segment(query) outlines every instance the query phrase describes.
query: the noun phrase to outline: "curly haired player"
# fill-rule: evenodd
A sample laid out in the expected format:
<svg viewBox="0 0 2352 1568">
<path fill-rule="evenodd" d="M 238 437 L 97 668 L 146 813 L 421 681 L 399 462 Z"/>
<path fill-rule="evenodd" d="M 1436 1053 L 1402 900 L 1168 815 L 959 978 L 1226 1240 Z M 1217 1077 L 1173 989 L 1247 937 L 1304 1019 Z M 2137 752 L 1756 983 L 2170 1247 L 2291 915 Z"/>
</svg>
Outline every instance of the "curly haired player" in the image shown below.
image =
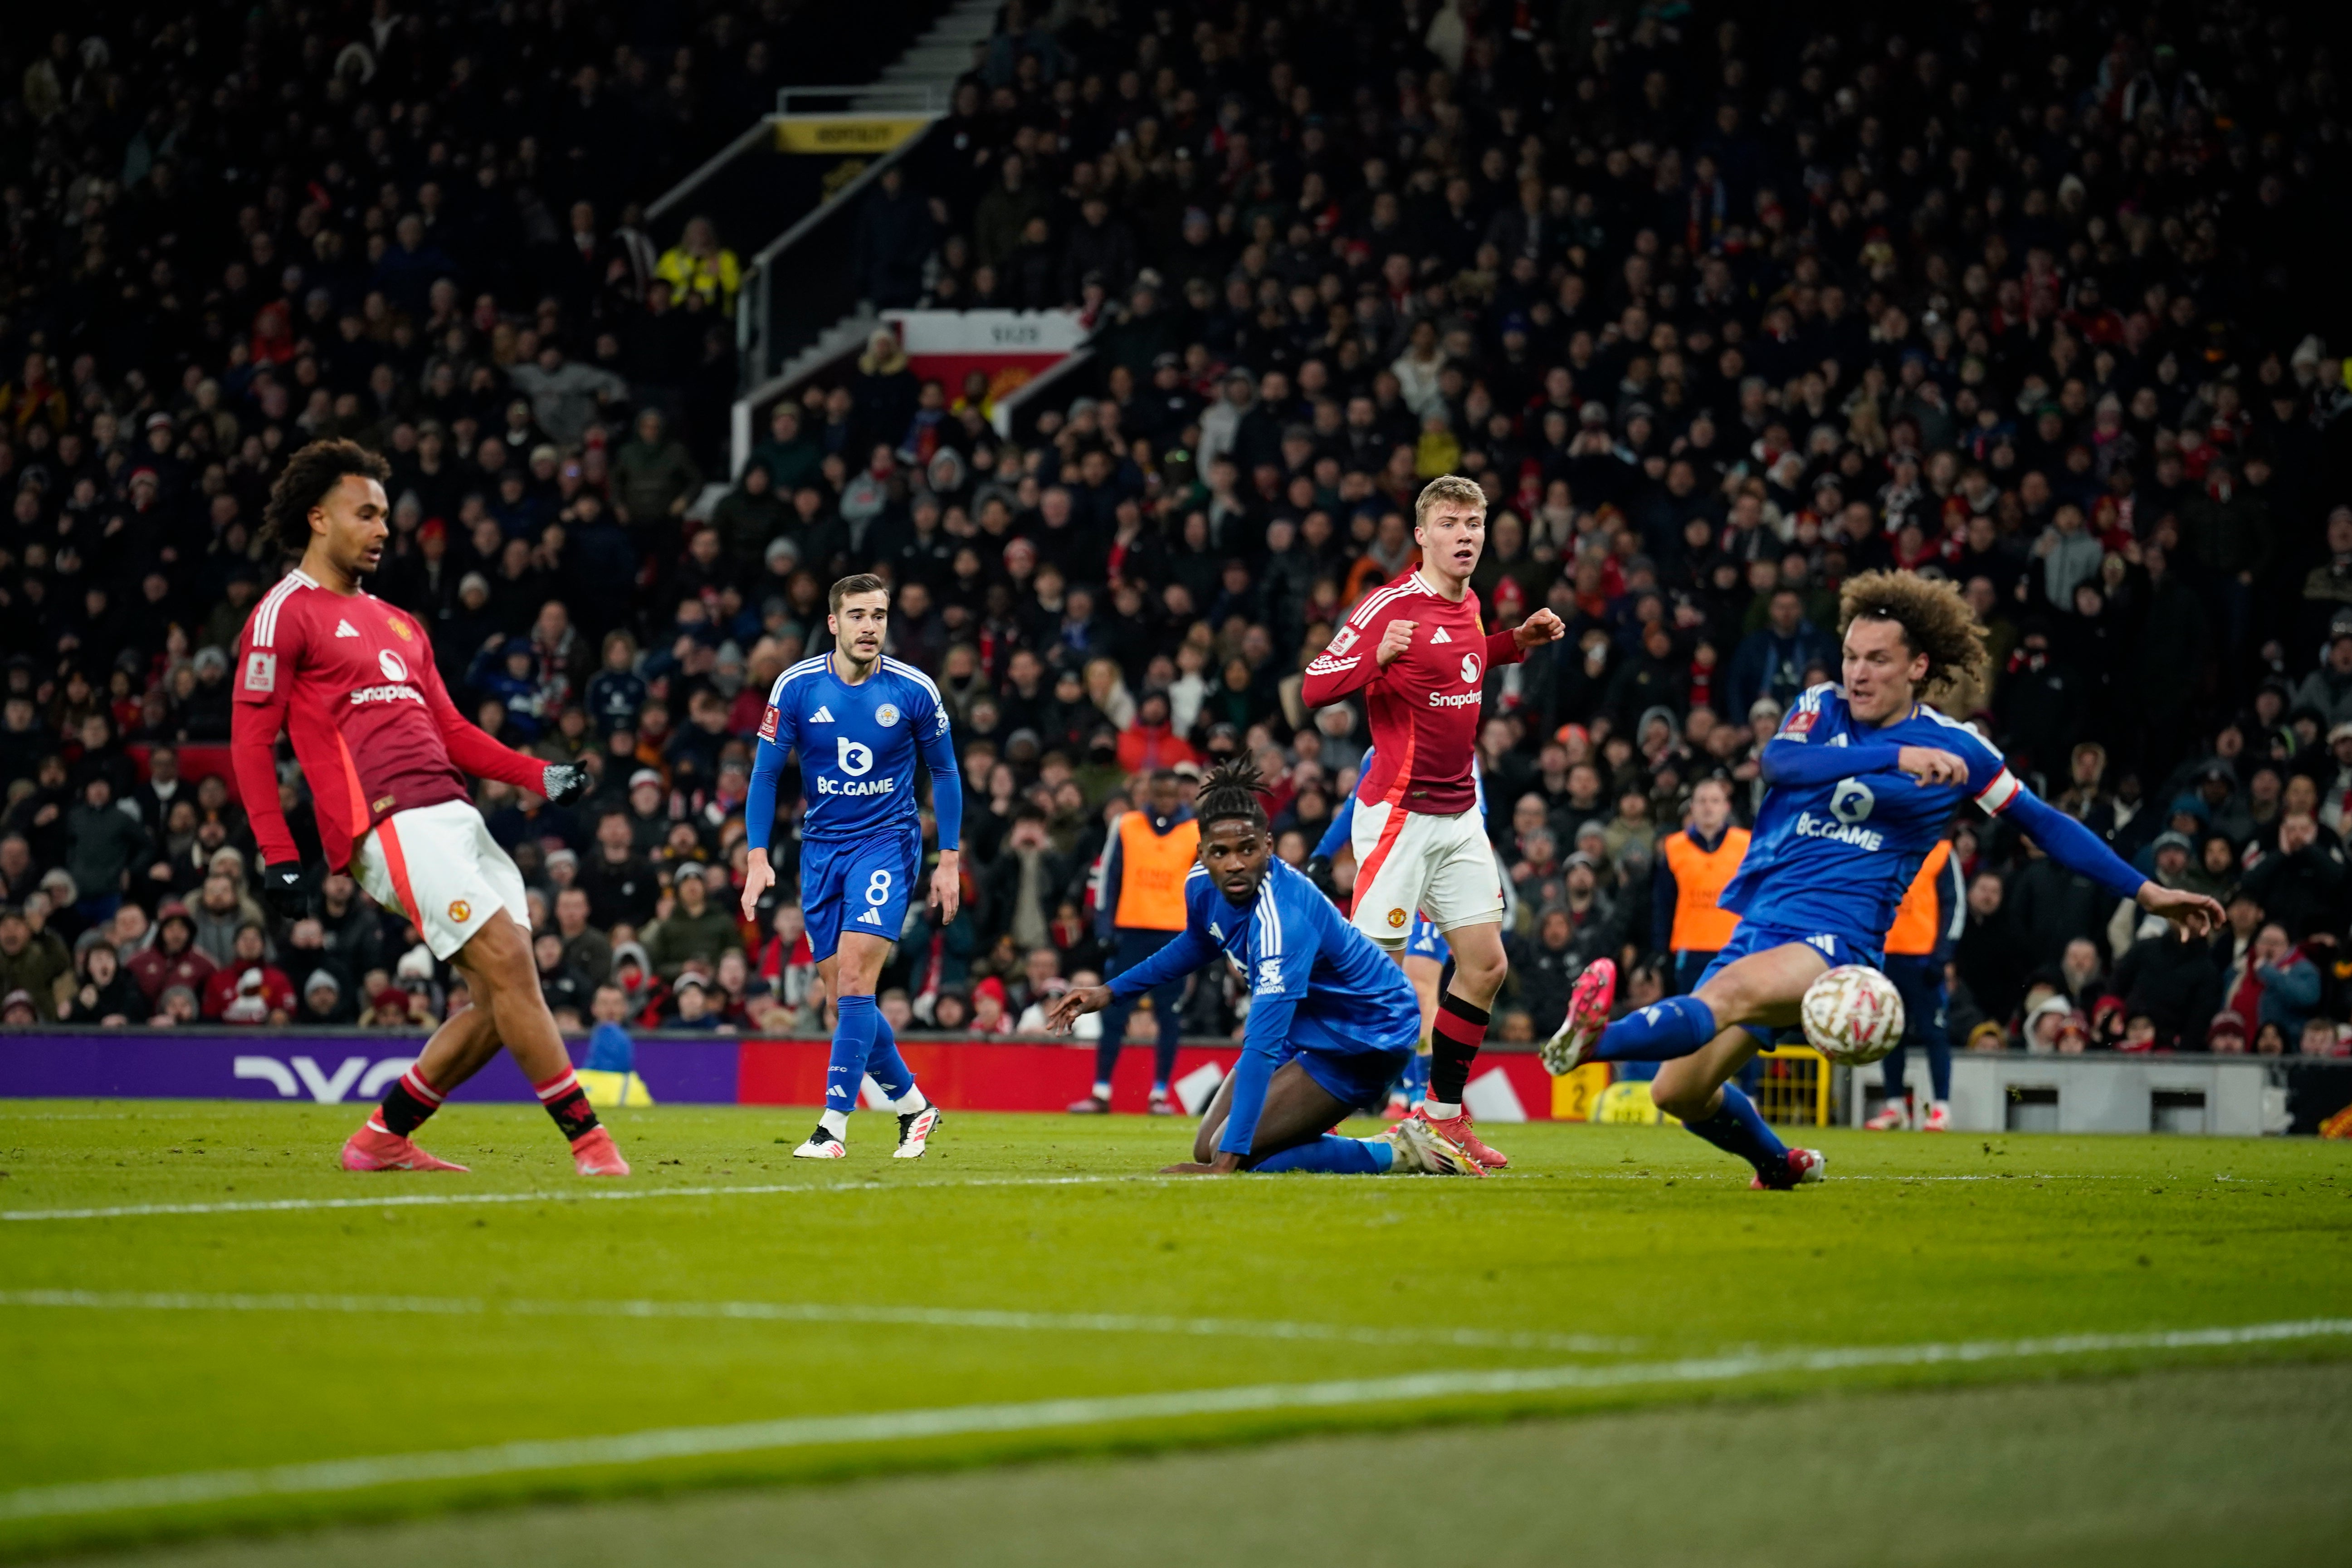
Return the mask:
<svg viewBox="0 0 2352 1568">
<path fill-rule="evenodd" d="M 346 1170 L 462 1170 L 419 1149 L 408 1135 L 505 1045 L 570 1142 L 578 1173 L 625 1176 L 630 1170 L 581 1089 L 538 981 L 521 876 L 468 798 L 467 774 L 498 779 L 563 805 L 585 794 L 592 781 L 583 768 L 530 758 L 502 746 L 460 716 L 443 686 L 425 632 L 404 613 L 361 590 L 360 580 L 378 567 L 387 532 L 386 460 L 347 440 L 318 440 L 295 452 L 275 483 L 263 517 L 262 542 L 300 560 L 256 605 L 238 640 L 230 760 L 264 861 L 263 897 L 282 918 L 298 919 L 310 906 L 309 879 L 279 805 L 275 744 L 285 729 L 310 789 L 323 853 L 331 869 L 349 868 L 373 898 L 414 921 L 432 952 L 464 973 L 474 1005 L 451 1016 L 341 1152 Z"/>
<path fill-rule="evenodd" d="M 1610 960 L 1597 960 L 1578 981 L 1561 1028 L 1543 1048 L 1547 1067 L 1557 1075 L 1591 1059 L 1661 1061 L 1653 1099 L 1702 1138 L 1755 1165 L 1757 1187 L 1784 1188 L 1822 1179 L 1824 1162 L 1816 1151 L 1785 1148 L 1730 1078 L 1780 1028 L 1794 1023 L 1804 991 L 1829 967 L 1853 963 L 1882 967 L 1882 943 L 1901 898 L 1963 799 L 2011 820 L 2061 864 L 2200 935 L 2223 918 L 2215 900 L 2144 879 L 2085 827 L 2038 798 L 2007 770 L 2000 753 L 1969 728 L 1926 704 L 1962 705 L 1981 688 L 1987 662 L 1983 631 L 1953 584 L 1902 573 L 1869 572 L 1847 582 L 1842 595 L 1843 684 L 1816 686 L 1800 697 L 1763 754 L 1766 794 L 1744 862 L 1719 901 L 1742 920 L 1691 994 L 1643 1007 L 1609 1025 L 1616 975 Z"/>
</svg>

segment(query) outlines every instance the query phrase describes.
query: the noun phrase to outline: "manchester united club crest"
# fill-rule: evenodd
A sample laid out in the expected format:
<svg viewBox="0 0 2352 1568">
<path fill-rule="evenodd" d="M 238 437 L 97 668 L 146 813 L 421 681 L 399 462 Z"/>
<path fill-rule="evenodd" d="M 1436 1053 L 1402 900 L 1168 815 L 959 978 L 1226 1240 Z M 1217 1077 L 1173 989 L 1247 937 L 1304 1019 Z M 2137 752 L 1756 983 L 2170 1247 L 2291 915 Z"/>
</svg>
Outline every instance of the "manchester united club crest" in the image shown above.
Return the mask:
<svg viewBox="0 0 2352 1568">
<path fill-rule="evenodd" d="M 1392 929 L 1401 929 L 1405 925 L 1407 919 L 1407 912 L 1401 908 L 1394 908 L 1388 912 L 1387 920 Z"/>
<path fill-rule="evenodd" d="M 387 617 L 387 624 L 391 631 L 403 641 L 411 640 L 414 635 L 406 622 L 401 617 L 395 616 Z"/>
<path fill-rule="evenodd" d="M 470 906 L 465 900 L 453 900 L 448 907 L 449 919 L 455 923 L 463 924 L 470 919 Z"/>
</svg>

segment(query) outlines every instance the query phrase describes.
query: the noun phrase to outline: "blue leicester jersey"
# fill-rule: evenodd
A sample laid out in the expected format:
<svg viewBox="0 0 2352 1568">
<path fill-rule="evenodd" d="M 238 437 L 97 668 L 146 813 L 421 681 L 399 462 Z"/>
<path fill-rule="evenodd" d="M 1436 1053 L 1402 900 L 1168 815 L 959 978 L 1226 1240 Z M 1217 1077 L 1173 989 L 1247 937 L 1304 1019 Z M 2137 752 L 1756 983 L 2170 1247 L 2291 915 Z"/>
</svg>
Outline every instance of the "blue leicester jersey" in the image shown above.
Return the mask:
<svg viewBox="0 0 2352 1568">
<path fill-rule="evenodd" d="M 1387 1051 L 1417 1044 L 1422 1030 L 1418 998 L 1397 963 L 1344 918 L 1306 876 L 1278 859 L 1271 862 L 1255 901 L 1244 910 L 1229 902 L 1205 870 L 1195 868 L 1185 886 L 1189 927 L 1202 931 L 1234 963 L 1248 983 L 1252 1002 L 1244 1041 L 1255 1042 L 1261 1023 L 1288 1011 L 1287 1039 L 1298 1047 L 1330 1052 Z M 1274 1002 L 1291 1004 L 1286 1010 L 1267 1005 Z"/>
<path fill-rule="evenodd" d="M 1223 957 L 1234 964 L 1247 984 L 1251 999 L 1221 1150 L 1244 1155 L 1251 1152 L 1270 1078 L 1280 1063 L 1297 1058 L 1364 1057 L 1409 1052 L 1418 1042 L 1421 1028 L 1418 999 L 1399 966 L 1350 924 L 1305 876 L 1276 858 L 1250 905 L 1230 903 L 1204 868 L 1194 868 L 1186 882 L 1187 927 L 1155 953 L 1110 980 L 1113 997 L 1127 1000 Z"/>
<path fill-rule="evenodd" d="M 1399 966 L 1349 923 L 1303 874 L 1274 859 L 1253 903 L 1241 907 L 1229 902 L 1204 868 L 1195 867 L 1185 882 L 1187 927 L 1151 956 L 1108 981 L 1114 997 L 1131 998 L 1224 956 L 1248 980 L 1252 1004 L 1244 1037 L 1253 1043 L 1279 1018 L 1291 1043 L 1335 1053 L 1385 1051 L 1417 1044 L 1421 1029 L 1418 999 Z"/>
<path fill-rule="evenodd" d="M 835 673 L 831 654 L 807 658 L 783 671 L 773 685 L 761 721 L 747 825 L 752 847 L 765 847 L 773 816 L 773 783 L 788 752 L 799 752 L 806 807 L 801 832 L 806 839 L 837 841 L 869 836 L 913 822 L 919 816 L 915 777 L 919 755 L 932 773 L 941 848 L 955 848 L 961 805 L 950 719 L 932 679 L 910 665 L 886 655 L 867 679 L 853 687 Z"/>
<path fill-rule="evenodd" d="M 1842 935 L 1874 952 L 1917 870 L 1963 801 L 1971 799 L 1990 816 L 2017 802 L 2022 789 L 1995 748 L 1967 726 L 1921 704 L 1893 723 L 1874 727 L 1854 720 L 1841 687 L 1823 683 L 1802 693 L 1764 752 L 1766 792 L 1742 865 L 1720 898 L 1720 907 L 1763 925 Z M 1895 769 L 1896 752 L 1904 746 L 1932 748 L 1959 756 L 1969 770 L 1966 785 L 1926 784 Z"/>
</svg>

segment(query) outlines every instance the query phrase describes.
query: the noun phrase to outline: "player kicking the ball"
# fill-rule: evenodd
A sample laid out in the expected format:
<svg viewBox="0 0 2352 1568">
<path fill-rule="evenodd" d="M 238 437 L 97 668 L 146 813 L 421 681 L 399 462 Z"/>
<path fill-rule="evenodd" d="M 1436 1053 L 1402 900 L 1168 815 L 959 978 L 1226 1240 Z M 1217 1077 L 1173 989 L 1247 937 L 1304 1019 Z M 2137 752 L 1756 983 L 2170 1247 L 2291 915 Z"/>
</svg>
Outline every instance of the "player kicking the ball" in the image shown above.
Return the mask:
<svg viewBox="0 0 2352 1568">
<path fill-rule="evenodd" d="M 1555 613 L 1540 609 L 1514 631 L 1483 632 L 1478 596 L 1467 584 L 1482 552 L 1486 525 L 1486 497 L 1474 481 L 1451 474 L 1432 480 L 1417 498 L 1415 534 L 1423 560 L 1415 571 L 1366 595 L 1305 673 L 1301 698 L 1310 710 L 1329 706 L 1360 690 L 1366 692 L 1374 746 L 1355 793 L 1352 842 L 1357 865 L 1352 921 L 1358 930 L 1391 953 L 1405 947 L 1415 911 L 1424 915 L 1449 949 L 1454 971 L 1436 1005 L 1425 1100 L 1415 1114 L 1491 1169 L 1507 1162 L 1476 1137 L 1461 1100 L 1507 968 L 1500 928 L 1506 908 L 1502 881 L 1476 797 L 1475 740 L 1487 671 L 1565 634 Z"/>
<path fill-rule="evenodd" d="M 1730 1078 L 1780 1028 L 1795 1023 L 1805 990 L 1831 966 L 1883 964 L 1881 945 L 1899 900 L 1963 799 L 2011 820 L 2062 865 L 2201 936 L 2223 918 L 2215 900 L 2144 879 L 2088 829 L 2041 800 L 2008 772 L 2000 753 L 1966 726 L 1925 705 L 1980 689 L 1988 661 L 1983 632 L 1954 585 L 1902 573 L 1873 572 L 1849 580 L 1842 593 L 1843 686 L 1817 685 L 1800 697 L 1762 756 L 1767 792 L 1744 862 L 1719 900 L 1741 923 L 1690 994 L 1666 999 L 1607 1024 L 1616 982 L 1613 963 L 1599 959 L 1577 981 L 1564 1024 L 1544 1048 L 1546 1066 L 1557 1075 L 1589 1060 L 1664 1062 L 1652 1087 L 1654 1100 L 1699 1136 L 1753 1164 L 1758 1187 L 1784 1188 L 1822 1179 L 1823 1160 L 1816 1151 L 1786 1149 Z"/>
<path fill-rule="evenodd" d="M 837 1013 L 821 1121 L 794 1157 L 845 1158 L 847 1119 L 870 1071 L 899 1119 L 897 1158 L 920 1158 L 940 1117 L 918 1088 L 875 1001 L 877 981 L 901 931 L 923 859 L 923 832 L 915 790 L 918 753 L 930 771 L 940 854 L 929 891 L 942 928 L 957 915 L 961 890 L 959 843 L 961 795 L 948 717 L 933 681 L 916 668 L 883 654 L 890 596 L 880 577 L 856 574 L 832 585 L 827 626 L 836 641 L 833 652 L 802 660 L 777 678 L 765 710 L 746 808 L 749 852 L 742 907 L 748 919 L 775 877 L 766 854 L 774 819 L 777 782 L 791 751 L 799 751 L 806 809 L 802 828 L 801 900 L 813 956 Z"/>
<path fill-rule="evenodd" d="M 626 1175 L 630 1171 L 580 1087 L 537 979 L 523 879 L 467 796 L 466 774 L 498 779 L 562 805 L 587 793 L 587 772 L 517 754 L 461 718 L 441 682 L 425 631 L 404 613 L 361 591 L 359 580 L 377 568 L 387 534 L 386 460 L 346 440 L 314 441 L 292 456 L 271 489 L 260 532 L 264 542 L 301 559 L 256 605 L 239 638 L 230 754 L 243 802 L 264 859 L 263 897 L 288 920 L 308 912 L 308 879 L 279 805 L 274 746 L 281 730 L 289 730 L 331 869 L 351 868 L 370 896 L 414 921 L 432 952 L 465 975 L 473 1005 L 450 1016 L 341 1152 L 345 1170 L 463 1171 L 417 1148 L 409 1135 L 504 1045 L 568 1140 L 580 1174 Z"/>
<path fill-rule="evenodd" d="M 1361 1140 L 1331 1135 L 1330 1130 L 1350 1114 L 1376 1107 L 1416 1048 L 1421 1021 L 1413 991 L 1396 965 L 1343 920 L 1307 877 L 1272 857 L 1272 837 L 1255 766 L 1244 761 L 1213 772 L 1195 803 L 1202 827 L 1199 864 L 1185 882 L 1186 927 L 1154 954 L 1100 985 L 1068 990 L 1047 1011 L 1048 1029 L 1066 1033 L 1079 1016 L 1182 977 L 1223 955 L 1249 982 L 1250 1001 L 1241 1057 L 1212 1101 L 1196 1133 L 1193 1162 L 1167 1168 L 1166 1173 L 1277 1173 L 1486 1174 L 1484 1168 L 1429 1123 L 1408 1118 L 1386 1132 Z"/>
</svg>

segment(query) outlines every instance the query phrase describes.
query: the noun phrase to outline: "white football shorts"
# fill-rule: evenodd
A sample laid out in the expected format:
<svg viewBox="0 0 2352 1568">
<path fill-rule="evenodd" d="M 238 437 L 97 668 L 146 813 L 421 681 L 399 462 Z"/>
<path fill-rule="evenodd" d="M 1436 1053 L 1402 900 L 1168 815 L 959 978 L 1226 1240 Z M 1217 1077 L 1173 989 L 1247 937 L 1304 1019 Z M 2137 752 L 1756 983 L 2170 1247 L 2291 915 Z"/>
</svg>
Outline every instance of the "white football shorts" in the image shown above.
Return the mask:
<svg viewBox="0 0 2352 1568">
<path fill-rule="evenodd" d="M 1500 921 L 1506 909 L 1500 872 L 1480 813 L 1475 806 L 1453 815 L 1419 814 L 1388 802 L 1368 806 L 1359 802 L 1351 826 L 1351 842 L 1358 867 L 1351 920 L 1359 930 L 1386 949 L 1403 945 L 1416 910 L 1442 934 L 1465 926 Z"/>
<path fill-rule="evenodd" d="M 524 883 L 512 859 L 491 836 L 481 815 L 469 801 L 455 800 L 394 813 L 362 838 L 352 861 L 354 878 L 378 903 L 404 913 L 417 925 L 435 957 L 447 961 L 501 909 L 530 933 L 530 914 Z"/>
</svg>

